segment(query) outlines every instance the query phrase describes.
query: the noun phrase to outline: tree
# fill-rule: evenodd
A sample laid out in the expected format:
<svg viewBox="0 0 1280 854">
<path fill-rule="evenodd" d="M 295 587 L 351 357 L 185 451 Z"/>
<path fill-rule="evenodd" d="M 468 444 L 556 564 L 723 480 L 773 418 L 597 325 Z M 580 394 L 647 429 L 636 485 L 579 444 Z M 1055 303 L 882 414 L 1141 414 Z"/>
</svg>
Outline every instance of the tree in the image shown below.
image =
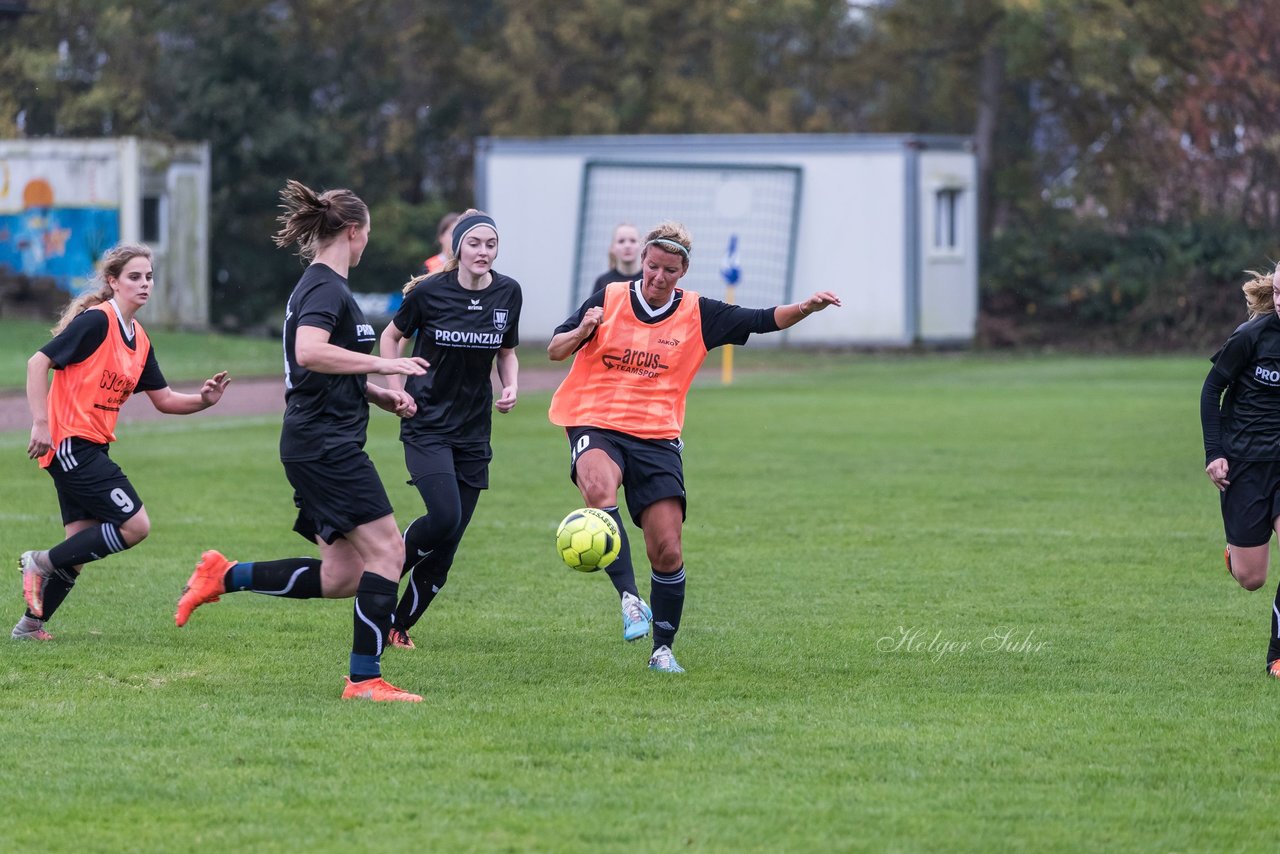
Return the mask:
<svg viewBox="0 0 1280 854">
<path fill-rule="evenodd" d="M 783 0 L 769 4 L 745 0 L 662 0 L 645 4 L 608 0 L 566 6 L 553 0 L 521 0 L 502 4 L 504 24 L 491 49 L 475 52 L 469 64 L 477 68 L 489 98 L 486 114 L 492 133 L 536 136 L 586 134 L 773 132 L 833 129 L 827 98 L 834 91 L 832 65 L 848 48 L 847 4 L 830 0 Z"/>
</svg>

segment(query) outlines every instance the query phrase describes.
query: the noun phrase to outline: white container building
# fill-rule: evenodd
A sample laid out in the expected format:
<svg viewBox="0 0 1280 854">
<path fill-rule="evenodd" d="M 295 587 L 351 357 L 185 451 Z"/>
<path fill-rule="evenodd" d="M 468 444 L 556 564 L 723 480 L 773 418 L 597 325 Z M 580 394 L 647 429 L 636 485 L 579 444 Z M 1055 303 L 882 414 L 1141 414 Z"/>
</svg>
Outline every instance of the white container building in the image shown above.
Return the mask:
<svg viewBox="0 0 1280 854">
<path fill-rule="evenodd" d="M 495 216 L 502 237 L 497 269 L 518 278 L 526 288 L 521 337 L 543 341 L 583 301 L 596 277 L 608 269 L 607 250 L 615 224 L 630 221 L 642 234 L 664 218 L 682 221 L 695 241 L 691 267 L 682 284 L 704 295 L 724 299 L 726 284 L 719 271 L 731 237 L 736 237 L 741 275 L 734 302 L 758 307 L 794 301 L 822 289 L 836 290 L 846 307 L 824 312 L 781 335 L 752 338 L 762 344 L 788 342 L 809 345 L 892 346 L 967 344 L 974 337 L 977 312 L 977 162 L 970 139 L 950 136 L 805 134 L 778 135 L 594 136 L 534 139 L 484 138 L 477 142 L 476 206 Z"/>
</svg>

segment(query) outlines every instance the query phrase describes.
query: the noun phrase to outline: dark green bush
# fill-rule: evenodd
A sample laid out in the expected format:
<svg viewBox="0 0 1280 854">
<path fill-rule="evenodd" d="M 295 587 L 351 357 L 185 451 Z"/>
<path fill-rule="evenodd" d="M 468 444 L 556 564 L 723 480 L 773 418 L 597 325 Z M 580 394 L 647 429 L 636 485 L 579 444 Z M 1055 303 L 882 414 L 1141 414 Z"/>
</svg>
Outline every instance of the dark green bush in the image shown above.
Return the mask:
<svg viewBox="0 0 1280 854">
<path fill-rule="evenodd" d="M 987 319 L 1035 332 L 1006 338 L 1027 343 L 1094 344 L 1104 340 L 1118 347 L 1198 347 L 1226 336 L 1229 322 L 1244 320 L 1244 303 L 1239 288 L 1248 277 L 1246 269 L 1269 271 L 1279 254 L 1275 235 L 1246 229 L 1233 222 L 1215 220 L 1148 226 L 1121 233 L 1101 225 L 1062 218 L 1022 229 L 1009 230 L 992 239 L 984 250 L 981 289 L 982 310 Z"/>
</svg>

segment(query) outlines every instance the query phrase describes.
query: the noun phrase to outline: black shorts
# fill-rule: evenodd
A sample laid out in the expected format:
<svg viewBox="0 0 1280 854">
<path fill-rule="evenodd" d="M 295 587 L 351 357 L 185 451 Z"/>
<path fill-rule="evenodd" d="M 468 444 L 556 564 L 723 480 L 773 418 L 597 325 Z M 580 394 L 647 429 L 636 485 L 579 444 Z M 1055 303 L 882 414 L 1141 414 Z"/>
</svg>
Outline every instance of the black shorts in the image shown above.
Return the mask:
<svg viewBox="0 0 1280 854">
<path fill-rule="evenodd" d="M 1227 543 L 1242 547 L 1255 547 L 1269 543 L 1276 519 L 1280 514 L 1280 461 L 1229 461 L 1228 473 L 1229 487 L 1219 495 Z"/>
<path fill-rule="evenodd" d="M 56 454 L 47 469 L 55 484 L 64 525 L 83 520 L 93 520 L 111 523 L 119 528 L 142 508 L 141 500 L 126 476 L 117 464 L 109 458 L 108 445 L 73 437 L 59 443 Z"/>
<path fill-rule="evenodd" d="M 622 472 L 627 507 L 633 521 L 639 528 L 641 515 L 646 508 L 662 499 L 676 497 L 680 499 L 683 518 L 687 511 L 681 453 L 684 443 L 680 440 L 643 439 L 616 431 L 590 427 L 572 427 L 566 429 L 571 449 L 570 477 L 576 483 L 576 460 L 581 453 L 591 449 L 602 449 L 618 466 Z"/>
<path fill-rule="evenodd" d="M 409 485 L 417 485 L 417 481 L 429 475 L 450 474 L 458 481 L 475 489 L 488 489 L 488 467 L 492 457 L 491 445 L 487 442 L 454 446 L 442 440 L 431 438 L 415 438 L 404 443 L 406 467 L 410 475 Z"/>
<path fill-rule="evenodd" d="M 362 525 L 392 514 L 393 510 L 381 480 L 372 462 L 361 447 L 349 445 L 328 452 L 319 460 L 283 461 L 287 478 L 295 490 L 294 501 L 299 510 L 294 530 L 311 543 L 318 537 L 331 544 L 348 532 Z"/>
</svg>

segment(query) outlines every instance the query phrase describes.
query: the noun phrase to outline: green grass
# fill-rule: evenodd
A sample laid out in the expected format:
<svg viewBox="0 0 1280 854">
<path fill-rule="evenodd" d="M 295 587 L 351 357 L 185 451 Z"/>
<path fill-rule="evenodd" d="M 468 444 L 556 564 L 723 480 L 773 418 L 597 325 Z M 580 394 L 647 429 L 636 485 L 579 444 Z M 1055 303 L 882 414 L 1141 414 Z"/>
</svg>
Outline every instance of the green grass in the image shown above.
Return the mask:
<svg viewBox="0 0 1280 854">
<path fill-rule="evenodd" d="M 220 370 L 229 370 L 233 377 L 282 375 L 283 365 L 280 340 L 265 338 L 248 338 L 216 334 L 199 334 L 148 330 L 163 372 L 170 382 L 201 380 Z M 33 353 L 49 341 L 52 323 L 6 319 L 0 322 L 0 391 L 15 391 L 25 387 L 27 361 Z"/>
<path fill-rule="evenodd" d="M 391 650 L 383 660 L 390 680 L 427 696 L 420 706 L 351 705 L 337 700 L 350 639 L 350 602 L 283 602 L 244 592 L 199 610 L 183 631 L 170 622 L 176 594 L 203 547 L 250 559 L 311 552 L 291 531 L 291 496 L 277 459 L 274 419 L 217 419 L 209 415 L 127 426 L 114 453 L 146 501 L 155 529 L 147 543 L 91 567 L 51 627 L 57 641 L 6 645 L 0 679 L 0 728 L 10 773 L 0 778 L 0 848 L 91 849 L 662 851 L 1271 850 L 1278 828 L 1269 737 L 1280 687 L 1262 676 L 1271 593 L 1245 594 L 1221 570 L 1218 503 L 1202 472 L 1196 405 L 1203 359 L 792 358 L 789 372 L 744 371 L 732 388 L 702 385 L 691 396 L 686 436 L 688 597 L 678 651 L 687 675 L 646 672 L 647 645 L 623 645 L 616 600 L 604 574 L 576 575 L 556 563 L 554 525 L 580 501 L 568 480 L 565 440 L 545 420 L 546 395 L 531 395 L 495 425 L 493 474 L 446 588 L 415 635 L 418 651 Z M 58 530 L 54 490 L 23 456 L 26 434 L 0 434 L 0 553 L 51 544 Z M 390 418 L 376 417 L 369 444 L 403 523 L 417 513 Z M 18 580 L 11 576 L 10 618 L 20 614 Z"/>
</svg>

